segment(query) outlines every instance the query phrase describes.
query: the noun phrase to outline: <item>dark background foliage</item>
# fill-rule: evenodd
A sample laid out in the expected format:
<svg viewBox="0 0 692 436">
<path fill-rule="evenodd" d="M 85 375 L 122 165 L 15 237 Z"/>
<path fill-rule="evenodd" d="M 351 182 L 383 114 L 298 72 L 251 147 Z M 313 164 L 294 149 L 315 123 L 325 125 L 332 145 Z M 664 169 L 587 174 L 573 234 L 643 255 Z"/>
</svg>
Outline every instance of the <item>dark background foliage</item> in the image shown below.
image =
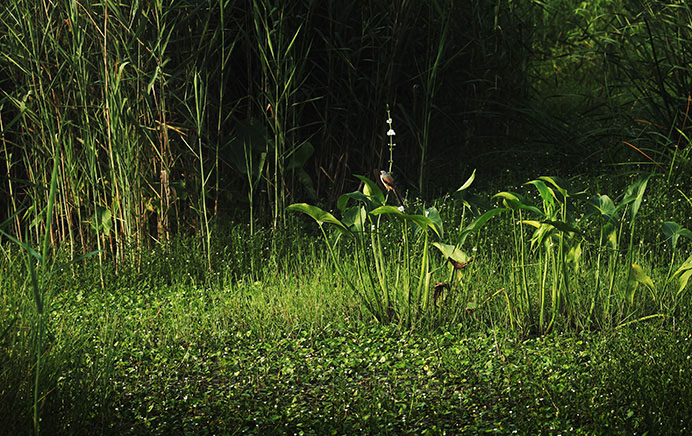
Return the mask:
<svg viewBox="0 0 692 436">
<path fill-rule="evenodd" d="M 357 186 L 353 173 L 375 178 L 381 168 L 388 168 L 387 107 L 396 132 L 392 171 L 410 196 L 426 198 L 455 189 L 477 167 L 479 184 L 549 172 L 563 176 L 609 171 L 629 162 L 667 171 L 669 181 L 689 180 L 687 112 L 691 78 L 689 56 L 691 9 L 684 1 L 605 0 L 592 2 L 567 1 L 365 2 L 240 0 L 120 3 L 16 0 L 3 3 L 0 12 L 0 83 L 3 172 L 0 207 L 2 221 L 19 211 L 14 220 L 14 234 L 38 236 L 53 159 L 60 159 L 56 239 L 70 240 L 72 247 L 118 246 L 168 238 L 171 233 L 198 233 L 221 217 L 280 226 L 286 204 L 305 200 L 331 208 L 340 194 Z"/>
</svg>

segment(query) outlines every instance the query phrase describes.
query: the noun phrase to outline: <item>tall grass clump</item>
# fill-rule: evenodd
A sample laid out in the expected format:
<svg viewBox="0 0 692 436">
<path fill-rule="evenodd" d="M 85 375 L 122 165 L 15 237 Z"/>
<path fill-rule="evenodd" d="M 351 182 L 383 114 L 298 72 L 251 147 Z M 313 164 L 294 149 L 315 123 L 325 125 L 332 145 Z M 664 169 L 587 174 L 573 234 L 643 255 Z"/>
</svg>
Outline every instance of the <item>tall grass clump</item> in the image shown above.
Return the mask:
<svg viewBox="0 0 692 436">
<path fill-rule="evenodd" d="M 373 2 L 361 7 L 336 3 L 213 0 L 142 4 L 56 2 L 46 5 L 36 0 L 4 1 L 0 14 L 3 77 L 0 122 L 7 183 L 2 183 L 4 219 L 18 211 L 23 200 L 31 206 L 14 220 L 14 234 L 38 244 L 38 229 L 32 224 L 23 235 L 22 222 L 36 223 L 36 213 L 45 207 L 46 196 L 38 186 L 48 186 L 50 137 L 63 137 L 53 240 L 66 242 L 74 254 L 100 250 L 99 262 L 124 262 L 125 245 L 151 246 L 176 234 L 194 232 L 207 241 L 216 219 L 230 217 L 260 224 L 285 225 L 283 209 L 290 202 L 321 199 L 331 207 L 356 182 L 347 175 L 385 167 L 387 158 L 378 145 L 376 114 L 388 103 L 408 122 L 399 133 L 397 168 L 400 180 L 424 196 L 455 183 L 453 175 L 472 166 L 481 172 L 518 165 L 517 155 L 537 163 L 571 158 L 608 164 L 648 156 L 642 163 L 669 164 L 671 183 L 683 183 L 689 165 L 687 107 L 689 72 L 683 48 L 688 36 L 689 7 L 672 2 L 612 2 L 584 5 L 580 2 L 500 3 L 435 1 L 428 4 Z M 505 153 L 515 143 L 532 145 L 514 153 Z M 472 165 L 464 156 L 482 148 Z"/>
<path fill-rule="evenodd" d="M 650 176 L 634 181 L 615 201 L 605 194 L 589 196 L 586 191 L 574 191 L 567 188 L 555 177 L 541 177 L 527 183 L 538 191 L 539 205 L 534 205 L 523 195 L 506 191 L 494 195 L 504 203 L 499 210 L 511 220 L 512 259 L 510 276 L 512 312 L 522 330 L 544 333 L 556 329 L 581 330 L 618 328 L 628 324 L 655 318 L 674 323 L 681 315 L 680 299 L 687 287 L 690 271 L 689 258 L 681 263 L 675 263 L 677 243 L 680 236 L 691 236 L 685 228 L 674 222 L 665 222 L 660 228 L 660 236 L 671 244 L 672 256 L 669 264 L 653 261 L 652 248 L 643 249 L 644 233 L 638 220 L 649 180 Z"/>
<path fill-rule="evenodd" d="M 41 418 L 40 404 L 50 391 L 50 387 L 44 385 L 46 378 L 42 365 L 44 357 L 50 350 L 50 346 L 45 343 L 45 339 L 48 317 L 52 310 L 51 305 L 51 299 L 55 292 L 55 285 L 51 279 L 53 275 L 68 265 L 57 265 L 51 252 L 51 238 L 56 194 L 58 187 L 58 172 L 60 144 L 54 143 L 53 167 L 48 188 L 48 198 L 46 208 L 38 217 L 45 225 L 42 242 L 38 249 L 13 237 L 1 228 L 11 220 L 4 221 L 0 227 L 0 233 L 21 247 L 25 251 L 28 276 L 24 281 L 25 296 L 30 293 L 36 310 L 33 328 L 33 386 L 32 417 L 34 434 L 39 434 Z M 76 263 L 95 253 L 94 252 L 73 260 L 68 263 Z M 6 327 L 3 336 L 9 333 L 13 327 L 11 323 Z"/>
</svg>

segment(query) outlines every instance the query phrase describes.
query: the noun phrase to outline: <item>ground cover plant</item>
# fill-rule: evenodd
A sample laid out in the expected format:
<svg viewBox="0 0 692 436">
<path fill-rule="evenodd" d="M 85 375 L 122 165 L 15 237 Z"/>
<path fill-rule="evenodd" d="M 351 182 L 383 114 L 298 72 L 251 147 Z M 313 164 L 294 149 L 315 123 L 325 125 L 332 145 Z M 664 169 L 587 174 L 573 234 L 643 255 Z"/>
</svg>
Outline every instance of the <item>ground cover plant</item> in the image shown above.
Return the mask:
<svg viewBox="0 0 692 436">
<path fill-rule="evenodd" d="M 184 0 L 147 2 L 6 0 L 0 6 L 0 402 L 0 434 L 689 434 L 692 426 L 692 253 L 692 183 L 690 158 L 691 8 L 685 1 L 379 1 Z"/>
<path fill-rule="evenodd" d="M 201 433 L 235 433 L 256 434 L 353 432 L 362 433 L 499 433 L 655 434 L 682 433 L 689 429 L 692 334 L 690 326 L 686 283 L 676 271 L 686 271 L 686 260 L 672 265 L 655 261 L 661 255 L 674 261 L 675 251 L 689 242 L 679 227 L 675 248 L 668 230 L 652 245 L 635 237 L 641 273 L 619 268 L 612 294 L 604 284 L 600 296 L 592 293 L 597 264 L 586 259 L 597 259 L 601 244 L 584 244 L 583 276 L 572 271 L 570 292 L 557 288 L 571 304 L 560 309 L 549 329 L 539 330 L 545 250 L 526 248 L 527 289 L 522 289 L 521 254 L 512 235 L 522 224 L 504 205 L 480 228 L 477 219 L 448 232 L 455 241 L 465 234 L 474 258 L 460 276 L 442 250 L 433 250 L 429 256 L 431 280 L 460 279 L 447 295 L 434 302 L 430 287 L 429 310 L 412 319 L 378 312 L 346 283 L 359 277 L 360 260 L 339 250 L 341 274 L 317 234 L 297 224 L 295 233 L 278 236 L 270 230 L 256 232 L 253 240 L 248 226 L 236 227 L 225 241 L 213 247 L 212 276 L 208 275 L 202 240 L 186 238 L 151 251 L 132 253 L 138 262 L 101 269 L 94 260 L 66 264 L 56 252 L 55 272 L 44 280 L 51 290 L 43 316 L 33 303 L 30 269 L 18 246 L 6 246 L 2 272 L 3 306 L 3 423 L 20 433 L 28 429 L 35 409 L 42 429 L 52 433 L 86 433 L 97 427 L 102 434 Z M 380 225 L 383 251 L 403 244 L 400 225 Z M 239 261 L 261 265 L 253 277 L 237 267 Z M 455 203 L 448 211 L 439 203 L 441 222 L 464 207 Z M 38 386 L 35 379 L 37 344 L 43 344 Z M 45 339 L 40 342 L 34 328 L 45 315 Z M 262 254 L 270 249 L 286 254 L 267 260 Z M 382 273 L 397 276 L 393 264 Z M 255 261 L 240 256 L 260 252 Z M 522 238 L 529 247 L 533 237 L 527 233 Z M 617 254 L 629 262 L 626 247 Z M 552 272 L 564 281 L 560 266 Z M 600 280 L 608 285 L 609 269 Z M 409 249 L 422 257 L 422 247 Z M 607 301 L 616 309 L 604 312 Z M 628 281 L 628 274 L 645 274 Z M 591 231 L 600 240 L 601 228 Z"/>
</svg>

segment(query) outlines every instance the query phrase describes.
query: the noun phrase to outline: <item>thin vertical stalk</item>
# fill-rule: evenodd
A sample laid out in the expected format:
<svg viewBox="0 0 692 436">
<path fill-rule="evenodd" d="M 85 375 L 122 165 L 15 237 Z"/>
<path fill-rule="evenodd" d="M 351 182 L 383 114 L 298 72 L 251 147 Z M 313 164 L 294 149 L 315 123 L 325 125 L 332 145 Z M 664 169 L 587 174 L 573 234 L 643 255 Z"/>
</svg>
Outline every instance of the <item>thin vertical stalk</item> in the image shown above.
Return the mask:
<svg viewBox="0 0 692 436">
<path fill-rule="evenodd" d="M 200 189 L 201 203 L 200 208 L 202 212 L 203 225 L 202 233 L 203 247 L 206 255 L 208 270 L 211 275 L 212 270 L 211 261 L 211 237 L 206 202 L 207 181 L 209 176 L 205 172 L 202 148 L 202 127 L 204 122 L 207 92 L 205 83 L 201 83 L 199 72 L 195 72 L 194 79 L 195 114 L 195 124 L 198 150 L 197 153 L 200 169 Z"/>
<path fill-rule="evenodd" d="M 5 127 L 3 123 L 2 112 L 2 105 L 0 105 L 0 140 L 3 145 L 3 149 L 6 165 L 6 170 L 9 196 L 11 205 L 11 209 L 8 211 L 8 215 L 11 216 L 15 215 L 14 221 L 15 225 L 15 233 L 20 241 L 23 239 L 22 235 L 19 215 L 17 213 L 17 208 L 11 174 L 12 160 L 12 155 L 8 151 L 7 142 L 5 132 Z"/>
</svg>

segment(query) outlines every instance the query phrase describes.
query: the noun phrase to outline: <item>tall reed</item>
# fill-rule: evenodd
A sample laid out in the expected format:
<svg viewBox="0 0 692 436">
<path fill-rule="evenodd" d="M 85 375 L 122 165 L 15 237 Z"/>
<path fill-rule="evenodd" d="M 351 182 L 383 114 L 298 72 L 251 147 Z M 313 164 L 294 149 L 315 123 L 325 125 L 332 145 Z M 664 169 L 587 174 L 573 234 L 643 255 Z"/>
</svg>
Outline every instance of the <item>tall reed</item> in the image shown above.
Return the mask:
<svg viewBox="0 0 692 436">
<path fill-rule="evenodd" d="M 0 185 L 4 218 L 28 204 L 25 214 L 15 218 L 15 233 L 23 240 L 38 243 L 44 224 L 37 218 L 46 205 L 51 137 L 63 136 L 53 241 L 65 241 L 74 255 L 98 248 L 101 262 L 122 262 L 126 246 L 145 247 L 176 233 L 197 232 L 207 238 L 219 215 L 249 216 L 279 225 L 288 202 L 322 198 L 333 207 L 339 195 L 352 189 L 351 173 L 371 174 L 374 168 L 383 168 L 387 157 L 377 145 L 382 139 L 377 115 L 388 104 L 408 122 L 399 129 L 396 172 L 401 182 L 429 193 L 463 166 L 484 167 L 469 159 L 471 148 L 501 147 L 508 136 L 537 138 L 547 149 L 594 156 L 612 135 L 633 136 L 633 145 L 647 137 L 662 145 L 655 159 L 670 158 L 670 168 L 682 173 L 689 167 L 687 107 L 685 44 L 690 33 L 684 27 L 690 8 L 671 2 L 613 2 L 582 6 L 573 2 L 472 2 L 463 4 L 440 0 L 425 4 L 377 1 L 359 7 L 334 1 L 281 3 L 271 0 L 222 0 L 140 3 L 8 0 L 0 7 L 2 87 L 0 125 L 7 183 Z M 233 152 L 244 126 L 254 123 L 269 134 L 251 152 L 256 171 L 252 176 L 233 162 Z M 566 115 L 554 113 L 540 94 L 574 90 L 560 102 Z M 594 80 L 603 96 L 582 95 L 581 76 Z M 196 115 L 195 78 L 205 85 L 204 110 Z M 620 155 L 605 153 L 604 162 L 630 152 L 617 142 Z M 593 124 L 587 132 L 577 130 L 579 120 Z M 511 154 L 489 149 L 488 156 L 504 156 Z M 579 49 L 566 57 L 565 44 Z M 197 213 L 207 207 L 207 219 Z M 579 116 L 570 117 L 576 104 Z"/>
</svg>

